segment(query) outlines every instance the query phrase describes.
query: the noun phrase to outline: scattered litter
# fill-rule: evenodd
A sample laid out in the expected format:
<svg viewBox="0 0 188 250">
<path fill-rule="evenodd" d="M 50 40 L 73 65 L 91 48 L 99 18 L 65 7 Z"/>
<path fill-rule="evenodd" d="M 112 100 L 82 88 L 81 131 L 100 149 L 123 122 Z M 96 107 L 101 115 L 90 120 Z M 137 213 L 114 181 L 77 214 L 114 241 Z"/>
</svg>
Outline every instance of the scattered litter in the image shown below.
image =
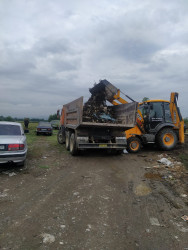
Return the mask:
<svg viewBox="0 0 188 250">
<path fill-rule="evenodd" d="M 89 176 L 80 176 L 83 178 L 92 178 Z"/>
<path fill-rule="evenodd" d="M 179 241 L 178 236 L 175 236 L 173 237 Z"/>
<path fill-rule="evenodd" d="M 44 156 L 41 158 L 45 159 L 48 157 Z"/>
<path fill-rule="evenodd" d="M 78 196 L 79 194 L 79 192 L 74 192 L 73 194 L 74 196 Z"/>
<path fill-rule="evenodd" d="M 145 167 L 145 169 L 151 169 L 151 167 Z"/>
<path fill-rule="evenodd" d="M 65 244 L 61 241 L 61 242 L 58 243 L 61 245 Z"/>
<path fill-rule="evenodd" d="M 149 233 L 150 233 L 150 229 L 146 229 L 146 232 Z"/>
<path fill-rule="evenodd" d="M 172 165 L 172 162 L 170 161 L 166 158 L 161 158 L 163 159 L 158 160 L 158 162 L 168 166 Z"/>
<path fill-rule="evenodd" d="M 151 225 L 156 226 L 161 226 L 161 225 L 158 220 L 157 218 L 151 217 L 150 220 Z"/>
<path fill-rule="evenodd" d="M 66 226 L 65 225 L 61 225 L 59 226 L 63 229 L 65 229 Z"/>
<path fill-rule="evenodd" d="M 188 196 L 185 194 L 181 194 L 181 197 L 186 198 Z"/>
<path fill-rule="evenodd" d="M 180 223 L 174 222 L 171 220 L 172 223 L 177 226 L 179 231 L 185 233 L 187 233 L 188 232 L 188 228 L 184 227 L 183 223 Z"/>
<path fill-rule="evenodd" d="M 41 236 L 43 237 L 43 243 L 46 243 L 44 244 L 49 243 L 50 243 L 50 244 L 54 242 L 55 241 L 55 237 L 53 235 L 45 233 L 44 232 Z"/>
<path fill-rule="evenodd" d="M 127 154 L 128 152 L 125 148 L 123 151 L 124 154 Z"/>
<path fill-rule="evenodd" d="M 9 196 L 5 193 L 0 193 L 0 198 L 3 198 Z"/>
<path fill-rule="evenodd" d="M 157 169 L 161 167 L 158 165 L 153 166 L 154 169 Z"/>
<path fill-rule="evenodd" d="M 181 217 L 183 220 L 188 222 L 188 216 L 186 215 L 185 215 Z"/>
<path fill-rule="evenodd" d="M 88 224 L 86 229 L 86 233 L 87 232 L 91 231 L 91 226 L 92 225 Z"/>
<path fill-rule="evenodd" d="M 9 172 L 9 177 L 15 176 L 17 174 L 13 172 L 11 172 L 10 174 Z"/>
<path fill-rule="evenodd" d="M 109 200 L 109 197 L 108 197 L 104 195 L 99 197 L 103 198 L 105 200 Z"/>
</svg>

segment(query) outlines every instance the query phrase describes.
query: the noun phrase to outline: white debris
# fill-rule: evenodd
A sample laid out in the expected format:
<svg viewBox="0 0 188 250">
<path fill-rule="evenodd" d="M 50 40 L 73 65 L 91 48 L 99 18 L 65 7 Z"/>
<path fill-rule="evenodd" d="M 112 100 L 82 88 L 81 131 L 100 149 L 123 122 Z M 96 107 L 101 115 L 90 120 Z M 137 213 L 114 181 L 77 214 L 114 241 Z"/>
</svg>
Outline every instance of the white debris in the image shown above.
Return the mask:
<svg viewBox="0 0 188 250">
<path fill-rule="evenodd" d="M 0 193 L 0 198 L 1 198 L 9 196 L 5 193 Z"/>
<path fill-rule="evenodd" d="M 54 242 L 55 241 L 55 237 L 53 235 L 45 233 L 41 234 L 41 235 L 43 238 L 43 243 L 46 243 L 44 244 L 49 243 L 50 244 Z"/>
<path fill-rule="evenodd" d="M 61 245 L 65 244 L 61 241 L 61 242 L 58 243 Z"/>
<path fill-rule="evenodd" d="M 151 225 L 156 226 L 161 226 L 157 218 L 151 217 L 150 220 Z"/>
<path fill-rule="evenodd" d="M 66 226 L 64 225 L 59 226 L 63 229 L 65 229 Z"/>
<path fill-rule="evenodd" d="M 188 196 L 185 194 L 181 194 L 181 197 L 186 198 Z"/>
<path fill-rule="evenodd" d="M 177 226 L 178 230 L 184 233 L 187 233 L 188 231 L 188 227 L 184 227 L 183 223 L 179 222 L 181 223 L 174 222 L 171 220 L 172 223 Z"/>
<path fill-rule="evenodd" d="M 91 225 L 89 223 L 87 226 L 88 228 L 87 227 L 86 232 L 92 231 L 91 230 Z"/>
<path fill-rule="evenodd" d="M 168 166 L 172 165 L 172 162 L 170 161 L 166 158 L 161 158 L 163 159 L 158 160 L 158 162 Z"/>
<path fill-rule="evenodd" d="M 150 229 L 146 229 L 146 232 L 149 233 L 150 233 Z"/>
<path fill-rule="evenodd" d="M 74 196 L 78 196 L 79 194 L 79 192 L 74 192 L 73 194 Z"/>
<path fill-rule="evenodd" d="M 13 172 L 11 172 L 10 174 L 9 172 L 9 177 L 15 176 L 17 174 Z"/>
<path fill-rule="evenodd" d="M 128 152 L 125 148 L 123 151 L 124 154 L 127 154 Z"/>
</svg>

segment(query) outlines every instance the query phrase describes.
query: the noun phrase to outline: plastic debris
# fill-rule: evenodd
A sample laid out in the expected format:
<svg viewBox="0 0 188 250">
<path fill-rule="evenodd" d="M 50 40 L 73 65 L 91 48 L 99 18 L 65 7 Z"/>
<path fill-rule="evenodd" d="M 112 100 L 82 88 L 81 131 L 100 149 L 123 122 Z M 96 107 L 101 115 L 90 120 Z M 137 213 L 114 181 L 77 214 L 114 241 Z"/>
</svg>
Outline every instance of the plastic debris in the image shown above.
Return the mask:
<svg viewBox="0 0 188 250">
<path fill-rule="evenodd" d="M 124 154 L 127 154 L 128 152 L 125 148 L 123 151 Z"/>
<path fill-rule="evenodd" d="M 89 223 L 87 226 L 88 228 L 84 231 L 89 232 L 91 231 L 91 225 Z"/>
<path fill-rule="evenodd" d="M 158 162 L 168 166 L 172 165 L 172 162 L 170 161 L 166 158 L 161 158 L 163 159 L 158 160 Z"/>
<path fill-rule="evenodd" d="M 151 225 L 156 226 L 161 226 L 157 218 L 151 217 L 150 220 Z"/>
<path fill-rule="evenodd" d="M 55 241 L 55 237 L 53 235 L 45 233 L 41 234 L 41 235 L 43 238 L 43 243 L 46 243 L 44 244 L 49 243 L 50 244 L 54 242 Z"/>
<path fill-rule="evenodd" d="M 13 172 L 11 172 L 10 174 L 9 172 L 9 177 L 15 176 L 17 174 Z"/>
<path fill-rule="evenodd" d="M 186 198 L 188 196 L 185 194 L 181 194 L 181 197 Z"/>
<path fill-rule="evenodd" d="M 79 192 L 74 192 L 73 194 L 74 196 L 78 196 L 79 194 Z"/>
<path fill-rule="evenodd" d="M 181 217 L 183 220 L 188 222 L 188 216 L 186 215 L 185 215 Z"/>
</svg>

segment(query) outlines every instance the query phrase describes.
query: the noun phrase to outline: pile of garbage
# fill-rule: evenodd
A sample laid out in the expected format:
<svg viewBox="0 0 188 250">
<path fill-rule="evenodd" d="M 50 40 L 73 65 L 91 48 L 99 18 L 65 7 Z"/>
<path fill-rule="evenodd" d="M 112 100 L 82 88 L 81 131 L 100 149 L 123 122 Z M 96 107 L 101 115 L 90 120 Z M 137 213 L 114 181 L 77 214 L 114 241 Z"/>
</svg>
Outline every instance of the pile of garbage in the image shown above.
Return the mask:
<svg viewBox="0 0 188 250">
<path fill-rule="evenodd" d="M 101 84 L 101 88 L 99 88 L 97 92 L 95 92 L 89 91 L 91 92 L 91 96 L 88 101 L 84 104 L 83 111 L 83 121 L 86 122 L 106 123 L 120 123 L 118 122 L 120 121 L 116 120 L 115 115 L 112 108 L 114 107 L 112 106 L 107 106 L 106 102 L 105 91 L 102 85 Z M 94 87 L 96 86 L 95 84 Z"/>
</svg>

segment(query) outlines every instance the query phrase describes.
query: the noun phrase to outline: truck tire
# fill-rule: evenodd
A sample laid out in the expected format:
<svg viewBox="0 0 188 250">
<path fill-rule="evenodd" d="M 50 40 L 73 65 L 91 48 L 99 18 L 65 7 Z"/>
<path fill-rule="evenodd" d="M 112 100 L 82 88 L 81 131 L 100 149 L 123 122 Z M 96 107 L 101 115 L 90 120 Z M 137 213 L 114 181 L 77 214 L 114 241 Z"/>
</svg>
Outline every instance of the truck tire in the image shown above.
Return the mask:
<svg viewBox="0 0 188 250">
<path fill-rule="evenodd" d="M 62 134 L 61 130 L 59 130 L 57 136 L 57 140 L 59 144 L 63 144 L 64 142 L 63 134 Z"/>
<path fill-rule="evenodd" d="M 127 151 L 130 153 L 136 153 L 140 151 L 141 145 L 141 140 L 137 137 L 130 137 L 127 141 Z"/>
<path fill-rule="evenodd" d="M 156 141 L 159 147 L 163 150 L 172 150 L 176 145 L 178 140 L 175 131 L 172 130 L 174 129 L 169 128 L 165 128 L 161 130 L 158 134 L 156 138 Z"/>
<path fill-rule="evenodd" d="M 75 156 L 76 154 L 77 156 L 78 150 L 76 140 L 75 135 L 73 132 L 70 137 L 70 151 L 71 155 Z"/>
<path fill-rule="evenodd" d="M 65 136 L 65 138 L 66 136 L 65 141 L 66 148 L 69 152 L 70 148 L 70 132 L 68 131 L 66 131 Z"/>
</svg>

